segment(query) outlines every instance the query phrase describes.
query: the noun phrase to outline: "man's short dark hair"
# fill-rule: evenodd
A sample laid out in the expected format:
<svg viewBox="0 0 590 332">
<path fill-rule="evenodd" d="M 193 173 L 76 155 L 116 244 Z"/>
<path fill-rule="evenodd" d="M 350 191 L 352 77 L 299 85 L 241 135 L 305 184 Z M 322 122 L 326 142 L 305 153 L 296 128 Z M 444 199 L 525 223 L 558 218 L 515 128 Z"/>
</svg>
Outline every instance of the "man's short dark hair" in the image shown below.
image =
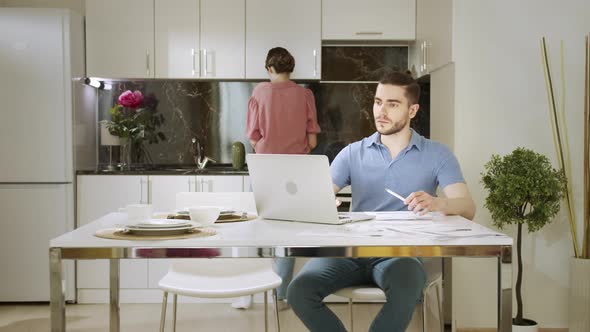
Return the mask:
<svg viewBox="0 0 590 332">
<path fill-rule="evenodd" d="M 420 87 L 416 81 L 409 75 L 405 73 L 396 71 L 390 71 L 383 75 L 379 82 L 381 84 L 388 84 L 402 87 L 406 91 L 405 95 L 411 105 L 414 104 L 418 104 L 420 96 Z"/>
<path fill-rule="evenodd" d="M 295 60 L 291 54 L 284 48 L 280 47 L 276 47 L 269 50 L 267 56 L 265 64 L 265 68 L 268 69 L 272 66 L 277 74 L 284 73 L 292 73 L 294 69 L 295 64 Z"/>
</svg>

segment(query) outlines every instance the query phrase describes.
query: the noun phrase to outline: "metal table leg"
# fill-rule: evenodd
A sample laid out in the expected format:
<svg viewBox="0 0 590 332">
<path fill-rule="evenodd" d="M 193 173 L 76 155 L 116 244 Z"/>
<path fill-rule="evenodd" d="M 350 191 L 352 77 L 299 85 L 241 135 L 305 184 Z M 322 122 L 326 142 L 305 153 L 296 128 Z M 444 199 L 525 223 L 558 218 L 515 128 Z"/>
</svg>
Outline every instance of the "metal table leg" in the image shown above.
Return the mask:
<svg viewBox="0 0 590 332">
<path fill-rule="evenodd" d="M 498 283 L 497 287 L 498 297 L 498 323 L 498 332 L 512 332 L 512 251 L 510 245 L 509 247 L 505 247 L 501 250 L 502 254 L 498 257 Z"/>
<path fill-rule="evenodd" d="M 65 298 L 62 280 L 62 255 L 61 248 L 49 248 L 50 276 L 50 298 L 51 332 L 65 332 Z"/>
<path fill-rule="evenodd" d="M 120 332 L 120 320 L 119 297 L 119 281 L 120 263 L 119 259 L 110 259 L 110 332 Z"/>
</svg>

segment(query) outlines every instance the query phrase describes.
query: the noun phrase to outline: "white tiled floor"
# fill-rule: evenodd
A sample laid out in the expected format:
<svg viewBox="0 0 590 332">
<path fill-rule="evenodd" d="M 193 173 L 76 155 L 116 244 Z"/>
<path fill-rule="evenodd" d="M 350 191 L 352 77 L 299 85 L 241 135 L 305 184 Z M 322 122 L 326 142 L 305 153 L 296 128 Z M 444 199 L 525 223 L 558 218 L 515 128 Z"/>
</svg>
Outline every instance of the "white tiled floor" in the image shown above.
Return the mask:
<svg viewBox="0 0 590 332">
<path fill-rule="evenodd" d="M 180 303 L 178 307 L 178 315 L 177 332 L 196 331 L 235 332 L 264 331 L 263 314 L 263 304 L 256 304 L 249 310 L 235 310 L 228 304 L 190 304 Z M 24 305 L 0 304 L 0 332 L 41 332 L 50 331 L 49 306 L 45 304 L 30 304 Z M 67 332 L 89 332 L 108 331 L 108 305 L 101 304 L 67 305 Z M 121 304 L 121 332 L 131 332 L 158 331 L 161 307 L 157 304 Z M 355 304 L 355 332 L 367 331 L 369 324 L 381 308 L 381 304 Z M 305 327 L 294 314 L 292 309 L 280 312 L 281 328 L 282 332 L 306 331 Z M 348 327 L 348 310 L 346 304 L 330 304 L 331 308 L 344 322 Z M 420 308 L 418 305 L 408 331 L 415 332 L 422 331 Z M 168 306 L 167 319 L 167 331 L 172 331 L 171 306 Z M 272 313 L 269 309 L 270 327 L 269 331 L 274 331 L 274 323 Z M 429 330 L 437 331 L 434 316 L 431 324 Z"/>
</svg>

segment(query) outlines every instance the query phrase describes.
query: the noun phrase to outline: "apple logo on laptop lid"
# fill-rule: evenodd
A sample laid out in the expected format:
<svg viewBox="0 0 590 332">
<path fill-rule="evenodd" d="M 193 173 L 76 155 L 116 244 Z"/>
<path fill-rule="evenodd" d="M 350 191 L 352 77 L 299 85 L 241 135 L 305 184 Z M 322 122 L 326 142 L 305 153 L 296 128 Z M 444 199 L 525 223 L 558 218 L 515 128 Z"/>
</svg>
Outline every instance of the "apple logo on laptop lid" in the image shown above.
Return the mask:
<svg viewBox="0 0 590 332">
<path fill-rule="evenodd" d="M 285 185 L 285 188 L 288 193 L 292 195 L 295 195 L 298 191 L 298 189 L 296 183 L 292 181 L 287 181 Z"/>
</svg>

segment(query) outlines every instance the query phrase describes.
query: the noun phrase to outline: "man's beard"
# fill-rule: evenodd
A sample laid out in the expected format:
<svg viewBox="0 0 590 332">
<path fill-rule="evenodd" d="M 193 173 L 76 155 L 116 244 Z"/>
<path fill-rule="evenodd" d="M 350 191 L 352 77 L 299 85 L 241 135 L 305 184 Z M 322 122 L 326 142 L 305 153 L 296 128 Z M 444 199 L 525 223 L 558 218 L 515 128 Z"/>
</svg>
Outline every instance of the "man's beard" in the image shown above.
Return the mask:
<svg viewBox="0 0 590 332">
<path fill-rule="evenodd" d="M 392 128 L 388 129 L 379 129 L 378 125 L 377 127 L 377 131 L 382 135 L 386 135 L 386 136 L 395 134 L 399 132 L 406 126 L 408 122 L 408 118 L 405 118 L 405 119 L 398 121 L 394 124 Z"/>
</svg>

